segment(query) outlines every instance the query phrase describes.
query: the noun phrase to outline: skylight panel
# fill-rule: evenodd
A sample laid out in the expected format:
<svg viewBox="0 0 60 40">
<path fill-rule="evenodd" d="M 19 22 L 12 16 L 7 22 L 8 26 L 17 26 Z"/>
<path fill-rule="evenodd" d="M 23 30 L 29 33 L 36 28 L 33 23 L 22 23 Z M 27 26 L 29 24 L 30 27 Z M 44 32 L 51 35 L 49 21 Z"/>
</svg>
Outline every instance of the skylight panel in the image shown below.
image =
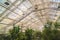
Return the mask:
<svg viewBox="0 0 60 40">
<path fill-rule="evenodd" d="M 50 0 L 53 2 L 60 2 L 60 0 Z"/>
<path fill-rule="evenodd" d="M 20 16 L 14 13 L 12 13 L 8 15 L 8 18 L 15 20 L 18 20 L 16 19 Z"/>
<path fill-rule="evenodd" d="M 17 0 L 8 0 L 12 3 L 13 3 Z"/>
<path fill-rule="evenodd" d="M 4 4 L 7 0 L 0 0 L 0 3 Z"/>
<path fill-rule="evenodd" d="M 14 11 L 14 12 L 20 15 L 23 15 L 23 12 L 21 10 L 17 9 Z"/>
<path fill-rule="evenodd" d="M 6 9 L 4 7 L 0 6 L 0 14 L 4 12 Z"/>
<path fill-rule="evenodd" d="M 8 24 L 13 22 L 13 20 L 7 19 L 3 19 L 1 22 L 1 23 Z M 8 21 L 7 22 L 7 20 L 8 20 Z"/>
<path fill-rule="evenodd" d="M 17 7 L 23 11 L 27 11 L 27 8 L 22 4 Z"/>
<path fill-rule="evenodd" d="M 50 7 L 54 8 L 58 8 L 58 4 L 54 4 L 50 5 Z"/>
<path fill-rule="evenodd" d="M 32 4 L 27 0 L 26 1 L 22 3 L 28 8 L 32 7 Z"/>
<path fill-rule="evenodd" d="M 8 25 L 0 24 L 1 27 L 0 28 L 1 29 L 4 27 Z M 1 31 L 3 30 L 0 30 L 0 32 Z"/>
</svg>

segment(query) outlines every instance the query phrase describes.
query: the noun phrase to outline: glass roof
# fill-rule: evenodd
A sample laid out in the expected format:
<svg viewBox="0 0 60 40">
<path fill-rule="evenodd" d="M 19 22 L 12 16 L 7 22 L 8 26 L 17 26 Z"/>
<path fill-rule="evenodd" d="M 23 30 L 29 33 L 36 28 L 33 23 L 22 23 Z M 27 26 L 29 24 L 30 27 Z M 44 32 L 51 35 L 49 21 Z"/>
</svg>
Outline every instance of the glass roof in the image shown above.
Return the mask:
<svg viewBox="0 0 60 40">
<path fill-rule="evenodd" d="M 54 21 L 55 22 L 58 18 L 60 16 L 59 12 L 60 14 L 60 11 L 58 7 L 59 5 L 60 7 L 59 3 L 60 5 L 60 3 L 57 2 L 60 2 L 59 0 L 58 1 L 56 0 L 0 0 L 0 31 L 1 33 L 5 32 L 9 29 L 11 29 L 13 25 L 15 25 L 24 26 L 25 30 L 27 28 L 25 27 L 32 28 L 35 30 L 35 29 L 38 30 L 42 30 L 42 29 L 44 25 L 47 21 L 47 20 Z"/>
</svg>

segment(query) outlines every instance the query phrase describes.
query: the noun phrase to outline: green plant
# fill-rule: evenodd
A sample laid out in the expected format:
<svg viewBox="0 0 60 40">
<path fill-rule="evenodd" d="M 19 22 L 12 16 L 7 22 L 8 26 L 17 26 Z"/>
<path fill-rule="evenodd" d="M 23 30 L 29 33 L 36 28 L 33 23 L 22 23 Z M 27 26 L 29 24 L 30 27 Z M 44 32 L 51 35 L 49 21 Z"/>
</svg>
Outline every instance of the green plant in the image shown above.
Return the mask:
<svg viewBox="0 0 60 40">
<path fill-rule="evenodd" d="M 44 30 L 42 31 L 42 40 L 60 40 L 60 30 L 58 30 L 56 29 L 57 26 L 56 25 L 58 25 L 58 24 L 54 24 L 52 25 L 52 23 L 50 22 L 47 23 L 47 25 L 44 26 L 45 27 Z M 52 30 L 53 27 L 53 30 Z M 54 26 L 53 26 L 54 25 Z"/>
<path fill-rule="evenodd" d="M 58 30 L 60 26 L 60 23 L 56 22 L 57 23 L 47 22 L 48 23 L 44 25 L 44 30 L 42 32 L 38 31 L 35 31 L 31 29 L 26 29 L 25 32 L 22 32 L 22 28 L 21 30 L 22 27 L 17 26 L 13 26 L 13 30 L 12 28 L 9 32 L 9 34 L 0 34 L 0 40 L 60 40 L 60 30 Z M 59 26 L 59 27 L 58 28 L 58 26 Z"/>
<path fill-rule="evenodd" d="M 34 33 L 33 40 L 41 40 L 41 38 L 42 36 L 40 31 L 35 31 Z"/>
<path fill-rule="evenodd" d="M 30 29 L 29 29 L 25 30 L 25 32 L 26 40 L 32 40 L 33 38 L 33 34 L 34 30 Z"/>
<path fill-rule="evenodd" d="M 22 32 L 20 27 L 18 26 L 14 26 L 12 30 L 10 30 L 9 34 L 10 32 L 10 39 L 13 40 L 21 40 L 25 39 L 25 35 L 24 32 Z"/>
</svg>

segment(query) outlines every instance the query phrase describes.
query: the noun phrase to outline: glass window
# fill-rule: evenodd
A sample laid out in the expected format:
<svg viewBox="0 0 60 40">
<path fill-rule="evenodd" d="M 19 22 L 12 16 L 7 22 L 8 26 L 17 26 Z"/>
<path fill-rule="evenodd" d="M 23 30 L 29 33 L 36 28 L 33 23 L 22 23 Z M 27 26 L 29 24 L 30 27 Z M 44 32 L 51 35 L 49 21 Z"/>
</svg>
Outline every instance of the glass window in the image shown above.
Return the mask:
<svg viewBox="0 0 60 40">
<path fill-rule="evenodd" d="M 15 20 L 20 16 L 14 13 L 10 13 L 8 16 L 8 18 Z"/>
<path fill-rule="evenodd" d="M 6 9 L 4 7 L 0 6 L 0 14 L 4 12 Z"/>
</svg>

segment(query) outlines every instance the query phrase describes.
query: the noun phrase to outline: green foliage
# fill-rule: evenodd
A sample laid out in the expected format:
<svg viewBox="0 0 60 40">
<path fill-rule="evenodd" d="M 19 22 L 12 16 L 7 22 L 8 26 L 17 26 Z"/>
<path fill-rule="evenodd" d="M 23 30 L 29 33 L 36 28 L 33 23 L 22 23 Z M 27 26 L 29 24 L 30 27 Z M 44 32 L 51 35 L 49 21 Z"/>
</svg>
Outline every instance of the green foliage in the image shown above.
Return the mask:
<svg viewBox="0 0 60 40">
<path fill-rule="evenodd" d="M 14 26 L 12 30 L 10 30 L 9 34 L 10 32 L 10 38 L 11 40 L 15 40 L 15 39 L 19 38 L 19 30 L 20 30 L 19 26 L 17 27 Z"/>
<path fill-rule="evenodd" d="M 55 24 L 54 24 L 56 29 L 60 29 L 60 17 L 59 15 L 58 20 L 56 20 Z"/>
<path fill-rule="evenodd" d="M 60 30 L 60 22 L 57 22 L 53 25 L 55 25 L 55 28 L 59 28 Z"/>
<path fill-rule="evenodd" d="M 9 39 L 14 40 L 25 40 L 25 36 L 24 32 L 21 31 L 21 27 L 20 29 L 19 26 L 15 27 L 15 25 L 11 31 L 10 29 L 10 36 L 11 38 Z"/>
<path fill-rule="evenodd" d="M 42 32 L 38 31 L 35 31 L 31 29 L 26 29 L 25 32 L 22 32 L 22 29 L 18 26 L 14 26 L 13 29 L 12 28 L 9 32 L 9 34 L 0 34 L 0 40 L 60 40 L 60 30 L 58 30 L 60 26 L 60 23 L 57 22 L 53 24 L 52 22 L 46 22 L 48 23 L 44 25 L 44 30 Z M 59 27 L 58 28 L 58 26 L 59 26 Z M 52 31 L 52 29 L 53 29 L 53 30 Z"/>
<path fill-rule="evenodd" d="M 53 24 L 54 26 L 52 26 L 52 23 L 47 23 L 47 25 L 46 24 L 44 30 L 42 31 L 42 38 L 43 38 L 43 40 L 60 40 L 60 30 L 56 29 L 57 26 L 56 25 L 58 25 L 58 24 Z M 52 30 L 53 27 L 55 28 Z M 49 26 L 48 25 L 49 25 Z M 48 26 L 48 27 L 47 26 Z"/>
<path fill-rule="evenodd" d="M 33 36 L 33 40 L 41 40 L 41 38 L 42 36 L 40 31 L 35 31 Z"/>
<path fill-rule="evenodd" d="M 35 32 L 31 29 L 29 29 L 25 30 L 25 32 L 26 40 L 32 40 L 33 38 L 33 32 Z"/>
</svg>

